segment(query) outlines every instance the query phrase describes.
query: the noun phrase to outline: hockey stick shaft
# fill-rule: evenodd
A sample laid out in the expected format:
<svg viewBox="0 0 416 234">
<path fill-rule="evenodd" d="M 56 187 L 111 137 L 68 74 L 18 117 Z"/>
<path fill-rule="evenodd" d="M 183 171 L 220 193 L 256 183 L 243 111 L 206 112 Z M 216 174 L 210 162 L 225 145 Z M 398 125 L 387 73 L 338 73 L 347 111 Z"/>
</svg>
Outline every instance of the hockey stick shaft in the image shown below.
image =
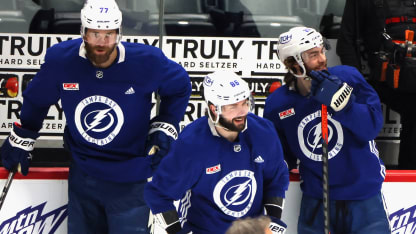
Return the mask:
<svg viewBox="0 0 416 234">
<path fill-rule="evenodd" d="M 322 103 L 321 112 L 321 117 L 322 139 L 322 151 L 323 173 L 323 179 L 322 183 L 323 187 L 323 200 L 324 222 L 324 232 L 325 234 L 329 234 L 330 232 L 330 223 L 329 200 L 329 182 L 328 167 L 329 169 L 328 162 L 329 158 L 328 157 L 328 127 L 327 110 L 327 106 L 323 104 Z"/>
<path fill-rule="evenodd" d="M 9 173 L 8 178 L 6 181 L 5 186 L 4 184 L 3 190 L 0 197 L 0 211 L 2 207 L 6 197 L 11 184 L 13 180 L 14 176 L 16 172 L 17 171 L 13 171 Z"/>
</svg>

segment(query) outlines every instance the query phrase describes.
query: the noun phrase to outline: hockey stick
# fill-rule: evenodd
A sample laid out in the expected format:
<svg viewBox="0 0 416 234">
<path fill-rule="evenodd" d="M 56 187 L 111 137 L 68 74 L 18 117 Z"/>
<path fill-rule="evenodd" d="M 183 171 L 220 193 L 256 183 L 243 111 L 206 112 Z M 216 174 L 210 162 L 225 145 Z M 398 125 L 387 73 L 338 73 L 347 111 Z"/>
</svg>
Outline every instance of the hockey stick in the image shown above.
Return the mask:
<svg viewBox="0 0 416 234">
<path fill-rule="evenodd" d="M 6 197 L 11 184 L 13 180 L 14 176 L 16 172 L 16 170 L 15 170 L 11 172 L 9 172 L 8 179 L 7 179 L 0 197 L 0 211 L 2 207 Z"/>
<path fill-rule="evenodd" d="M 329 234 L 330 232 L 330 223 L 329 200 L 329 191 L 328 160 L 328 127 L 327 110 L 327 106 L 323 104 L 322 103 L 321 112 L 321 120 L 322 142 L 322 152 L 323 174 L 323 179 L 322 183 L 323 187 L 323 200 L 324 222 L 324 232 L 325 234 Z"/>
</svg>

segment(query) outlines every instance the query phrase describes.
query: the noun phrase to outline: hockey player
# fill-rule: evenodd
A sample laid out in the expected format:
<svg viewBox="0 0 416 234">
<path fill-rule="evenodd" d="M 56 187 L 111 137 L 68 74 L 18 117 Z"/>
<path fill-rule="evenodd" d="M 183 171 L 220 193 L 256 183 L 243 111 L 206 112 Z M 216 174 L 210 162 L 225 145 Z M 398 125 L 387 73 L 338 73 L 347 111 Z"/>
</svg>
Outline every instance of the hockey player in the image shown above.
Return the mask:
<svg viewBox="0 0 416 234">
<path fill-rule="evenodd" d="M 291 170 L 296 167 L 296 159 L 300 160 L 299 171 L 302 179 L 301 188 L 303 193 L 298 224 L 298 233 L 324 233 L 324 224 L 322 194 L 322 167 L 321 104 L 328 105 L 329 153 L 329 189 L 330 211 L 330 232 L 335 234 L 342 233 L 390 233 L 389 222 L 387 217 L 381 192 L 381 188 L 385 175 L 385 168 L 379 157 L 374 141 L 382 126 L 383 121 L 380 101 L 376 93 L 355 68 L 347 66 L 337 66 L 328 68 L 322 36 L 312 28 L 300 27 L 295 27 L 279 36 L 278 53 L 279 58 L 289 70 L 284 79 L 286 84 L 274 92 L 267 98 L 265 106 L 264 117 L 273 121 L 283 145 L 284 152 Z"/>
<path fill-rule="evenodd" d="M 163 160 L 153 179 L 145 188 L 145 199 L 159 223 L 163 224 L 168 233 L 187 233 L 191 231 L 198 234 L 209 233 L 224 234 L 233 221 L 239 218 L 262 215 L 265 207 L 268 215 L 273 219 L 272 229 L 277 233 L 283 233 L 287 226 L 280 220 L 286 191 L 289 182 L 287 165 L 284 161 L 280 142 L 271 122 L 248 112 L 253 104 L 248 84 L 233 72 L 217 71 L 205 77 L 203 84 L 205 100 L 208 106 L 208 116 L 201 117 L 190 124 L 184 129 L 168 154 Z M 173 204 L 174 200 L 180 200 L 178 214 Z"/>
<path fill-rule="evenodd" d="M 28 173 L 30 154 L 49 107 L 60 99 L 65 115 L 67 123 L 64 133 L 65 146 L 71 151 L 72 159 L 69 176 L 68 233 L 148 233 L 147 226 L 149 209 L 143 199 L 143 188 L 159 160 L 169 149 L 170 144 L 177 136 L 178 124 L 184 114 L 191 91 L 189 76 L 181 66 L 170 60 L 157 48 L 142 44 L 121 42 L 121 32 L 122 14 L 114 0 L 88 0 L 81 11 L 81 38 L 63 42 L 48 49 L 44 63 L 23 94 L 24 99 L 21 114 L 21 125 L 15 124 L 8 139 L 4 143 L 1 149 L 2 164 L 9 170 L 14 170 L 20 163 L 22 175 Z M 150 120 L 152 92 L 157 90 L 161 98 L 159 115 Z"/>
</svg>

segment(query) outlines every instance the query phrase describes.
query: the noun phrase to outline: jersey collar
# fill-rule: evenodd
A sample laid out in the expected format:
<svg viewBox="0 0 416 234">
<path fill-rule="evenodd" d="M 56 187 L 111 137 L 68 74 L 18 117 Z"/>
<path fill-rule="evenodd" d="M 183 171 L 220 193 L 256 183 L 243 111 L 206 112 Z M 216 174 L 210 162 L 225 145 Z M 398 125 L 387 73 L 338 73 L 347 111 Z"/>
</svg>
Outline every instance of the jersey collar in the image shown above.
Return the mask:
<svg viewBox="0 0 416 234">
<path fill-rule="evenodd" d="M 212 119 L 208 117 L 207 120 L 208 118 L 208 124 L 210 128 L 210 130 L 213 136 L 220 137 L 221 137 L 217 131 L 215 127 L 215 123 L 212 122 L 214 121 L 210 120 Z M 248 122 L 248 117 L 246 121 L 245 128 L 240 132 L 244 132 L 247 128 Z"/>
</svg>

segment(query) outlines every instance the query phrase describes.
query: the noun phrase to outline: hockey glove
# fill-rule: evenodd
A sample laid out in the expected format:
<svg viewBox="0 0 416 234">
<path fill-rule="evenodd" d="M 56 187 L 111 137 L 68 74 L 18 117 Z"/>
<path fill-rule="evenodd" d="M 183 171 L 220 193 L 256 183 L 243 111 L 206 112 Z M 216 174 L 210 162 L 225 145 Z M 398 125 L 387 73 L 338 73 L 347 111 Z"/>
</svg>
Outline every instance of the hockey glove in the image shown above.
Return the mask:
<svg viewBox="0 0 416 234">
<path fill-rule="evenodd" d="M 287 226 L 283 221 L 274 217 L 270 217 L 272 221 L 270 223 L 269 227 L 273 234 L 284 234 L 286 232 Z"/>
<path fill-rule="evenodd" d="M 169 152 L 170 146 L 173 141 L 177 139 L 178 134 L 175 127 L 169 123 L 163 122 L 152 122 L 150 128 L 149 133 L 146 144 L 146 151 L 145 151 L 148 155 L 152 157 L 151 164 L 152 169 L 155 170 L 164 156 Z"/>
<path fill-rule="evenodd" d="M 12 171 L 16 170 L 20 165 L 22 175 L 28 175 L 29 163 L 32 158 L 30 152 L 34 149 L 35 139 L 40 135 L 36 132 L 21 128 L 17 123 L 14 123 L 13 128 L 8 138 L 4 142 L 0 150 L 0 153 L 2 160 L 3 165 L 7 170 Z"/>
<path fill-rule="evenodd" d="M 337 76 L 331 75 L 326 69 L 321 71 L 311 71 L 309 75 L 310 75 L 312 79 L 311 94 L 315 100 L 332 108 L 336 112 L 340 111 L 350 104 L 354 97 L 352 92 L 353 88 L 346 83 L 341 81 Z"/>
<path fill-rule="evenodd" d="M 150 212 L 149 219 L 149 225 L 150 232 L 151 234 L 155 234 L 157 229 L 156 226 L 160 228 L 161 229 L 166 231 L 166 233 L 171 234 L 181 233 L 183 231 L 182 230 L 178 215 L 176 211 L 177 210 L 170 210 L 165 212 L 156 214 L 152 214 L 152 212 Z"/>
</svg>

